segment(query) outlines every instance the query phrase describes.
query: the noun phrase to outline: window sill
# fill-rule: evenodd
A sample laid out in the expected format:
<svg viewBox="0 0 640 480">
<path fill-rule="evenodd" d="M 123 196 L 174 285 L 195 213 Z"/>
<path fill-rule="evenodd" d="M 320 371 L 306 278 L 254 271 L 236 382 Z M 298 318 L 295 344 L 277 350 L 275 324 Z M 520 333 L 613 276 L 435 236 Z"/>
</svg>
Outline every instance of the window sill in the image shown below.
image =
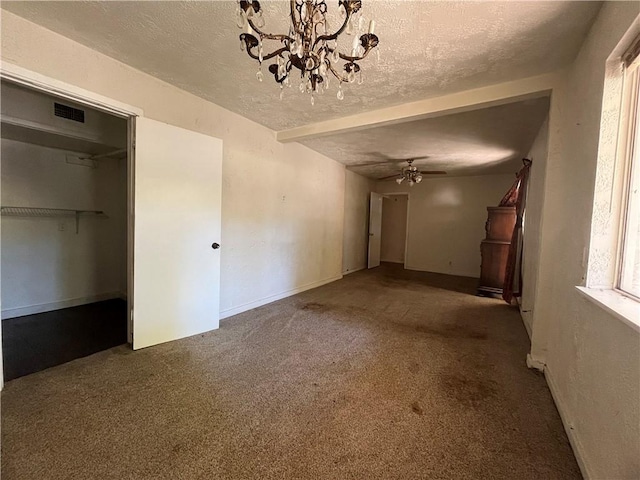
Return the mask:
<svg viewBox="0 0 640 480">
<path fill-rule="evenodd" d="M 602 308 L 634 329 L 635 331 L 640 332 L 640 302 L 639 302 L 616 291 L 611 289 L 599 289 L 576 286 L 576 288 L 583 297 Z"/>
</svg>

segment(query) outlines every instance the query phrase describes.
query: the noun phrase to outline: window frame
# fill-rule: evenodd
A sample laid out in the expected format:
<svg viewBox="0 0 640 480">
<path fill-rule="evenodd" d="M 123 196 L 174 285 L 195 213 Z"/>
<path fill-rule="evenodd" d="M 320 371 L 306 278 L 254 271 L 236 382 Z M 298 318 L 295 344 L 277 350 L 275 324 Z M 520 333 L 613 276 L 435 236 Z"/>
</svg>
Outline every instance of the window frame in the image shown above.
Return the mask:
<svg viewBox="0 0 640 480">
<path fill-rule="evenodd" d="M 630 249 L 628 234 L 628 230 L 631 219 L 631 192 L 635 175 L 640 166 L 640 106 L 640 36 L 632 44 L 632 46 L 622 58 L 623 78 L 623 85 L 620 128 L 619 130 L 622 149 L 619 153 L 619 157 L 623 164 L 623 182 L 621 194 L 621 209 L 620 228 L 616 255 L 615 282 L 612 288 L 617 292 L 640 303 L 640 296 L 624 288 L 623 282 L 626 271 L 625 266 L 625 261 Z"/>
</svg>

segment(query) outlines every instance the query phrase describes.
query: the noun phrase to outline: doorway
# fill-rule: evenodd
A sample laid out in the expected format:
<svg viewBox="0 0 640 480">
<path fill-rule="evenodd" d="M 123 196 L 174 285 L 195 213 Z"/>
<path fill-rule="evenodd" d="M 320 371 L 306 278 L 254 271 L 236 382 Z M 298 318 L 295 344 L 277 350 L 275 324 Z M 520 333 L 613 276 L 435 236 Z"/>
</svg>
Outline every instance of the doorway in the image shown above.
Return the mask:
<svg viewBox="0 0 640 480">
<path fill-rule="evenodd" d="M 408 211 L 408 194 L 388 194 L 383 196 L 382 207 L 381 232 L 381 250 L 380 257 L 382 262 L 405 264 L 406 256 L 407 225 Z"/>
<path fill-rule="evenodd" d="M 2 234 L 1 275 L 3 362 L 5 379 L 10 380 L 110 348 L 127 342 L 127 308 L 128 272 L 127 268 L 128 120 L 58 97 L 2 80 L 1 191 L 1 230 Z"/>
</svg>

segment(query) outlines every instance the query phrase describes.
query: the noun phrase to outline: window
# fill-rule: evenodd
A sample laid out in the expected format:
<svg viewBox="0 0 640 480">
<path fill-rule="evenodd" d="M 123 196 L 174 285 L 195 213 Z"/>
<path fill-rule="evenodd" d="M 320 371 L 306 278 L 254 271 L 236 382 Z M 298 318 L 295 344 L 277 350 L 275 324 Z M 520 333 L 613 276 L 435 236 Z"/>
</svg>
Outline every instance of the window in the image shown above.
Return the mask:
<svg viewBox="0 0 640 480">
<path fill-rule="evenodd" d="M 623 147 L 621 151 L 625 166 L 625 185 L 623 201 L 623 225 L 619 252 L 617 289 L 640 300 L 640 38 L 638 38 L 623 58 L 625 71 L 624 76 L 624 113 L 621 138 Z"/>
</svg>

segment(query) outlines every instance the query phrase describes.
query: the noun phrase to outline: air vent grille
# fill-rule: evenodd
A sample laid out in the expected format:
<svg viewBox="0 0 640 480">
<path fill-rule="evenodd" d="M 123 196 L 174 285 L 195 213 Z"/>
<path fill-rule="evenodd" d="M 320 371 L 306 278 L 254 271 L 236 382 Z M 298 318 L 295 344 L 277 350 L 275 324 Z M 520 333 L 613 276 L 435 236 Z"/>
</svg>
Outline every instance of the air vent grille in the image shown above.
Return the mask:
<svg viewBox="0 0 640 480">
<path fill-rule="evenodd" d="M 54 114 L 59 117 L 67 119 L 81 123 L 85 123 L 85 111 L 55 102 L 54 105 Z"/>
</svg>

